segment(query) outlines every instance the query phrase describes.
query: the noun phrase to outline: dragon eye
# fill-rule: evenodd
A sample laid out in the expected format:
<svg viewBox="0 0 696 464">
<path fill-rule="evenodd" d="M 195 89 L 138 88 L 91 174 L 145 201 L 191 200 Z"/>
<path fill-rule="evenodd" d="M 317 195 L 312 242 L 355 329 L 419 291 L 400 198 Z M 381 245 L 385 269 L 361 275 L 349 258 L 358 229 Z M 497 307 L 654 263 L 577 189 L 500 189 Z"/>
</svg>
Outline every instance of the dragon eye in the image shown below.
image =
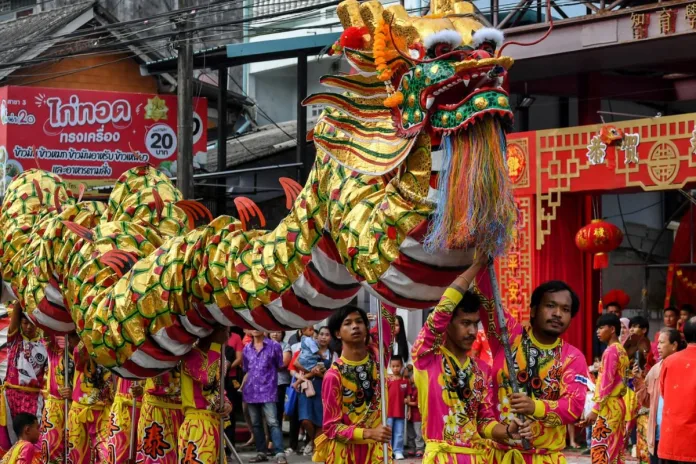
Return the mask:
<svg viewBox="0 0 696 464">
<path fill-rule="evenodd" d="M 481 44 L 478 48 L 480 50 L 485 51 L 490 54 L 493 55 L 495 51 L 495 44 L 487 41 Z"/>
<path fill-rule="evenodd" d="M 437 56 L 441 56 L 445 54 L 451 52 L 452 48 L 451 44 L 447 43 L 438 43 L 440 44 L 436 44 L 434 48 L 436 57 Z"/>
</svg>

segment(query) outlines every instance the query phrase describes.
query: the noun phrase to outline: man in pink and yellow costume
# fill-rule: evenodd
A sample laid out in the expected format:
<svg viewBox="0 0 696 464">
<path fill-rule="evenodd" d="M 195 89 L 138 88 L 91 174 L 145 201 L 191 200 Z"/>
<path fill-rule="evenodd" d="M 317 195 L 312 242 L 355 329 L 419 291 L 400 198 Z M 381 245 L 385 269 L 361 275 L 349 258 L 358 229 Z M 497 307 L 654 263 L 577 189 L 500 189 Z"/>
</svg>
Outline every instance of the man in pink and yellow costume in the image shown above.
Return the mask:
<svg viewBox="0 0 696 464">
<path fill-rule="evenodd" d="M 490 369 L 483 361 L 470 358 L 468 354 L 477 336 L 481 301 L 477 295 L 468 289 L 487 259 L 476 262 L 449 287 L 421 330 L 412 352 L 414 363 L 414 376 L 418 394 L 418 402 L 422 417 L 422 429 L 425 446 L 424 463 L 481 464 L 489 461 L 487 439 L 520 439 L 519 426 L 523 425 L 521 433 L 526 436 L 531 432 L 529 420 L 523 424 L 518 419 L 504 424 L 496 419 L 493 407 L 492 379 Z"/>
<path fill-rule="evenodd" d="M 522 392 L 513 392 L 510 383 L 510 376 L 499 334 L 499 324 L 493 312 L 482 309 L 481 317 L 486 319 L 489 339 L 493 356 L 493 386 L 498 419 L 505 424 L 510 424 L 518 414 L 535 420 L 531 426 L 532 436 L 527 443 L 508 438 L 492 440 L 491 463 L 496 464 L 520 463 L 531 464 L 561 464 L 565 462 L 563 451 L 566 445 L 566 426 L 579 420 L 583 410 L 589 379 L 585 357 L 578 349 L 560 338 L 568 328 L 572 319 L 579 310 L 579 298 L 568 285 L 560 281 L 549 281 L 537 287 L 532 294 L 530 307 L 531 323 L 527 330 L 508 313 L 506 318 L 517 379 Z M 480 279 L 479 284 L 484 293 L 488 284 L 484 279 Z M 482 308 L 491 308 L 493 303 L 484 301 Z"/>
</svg>

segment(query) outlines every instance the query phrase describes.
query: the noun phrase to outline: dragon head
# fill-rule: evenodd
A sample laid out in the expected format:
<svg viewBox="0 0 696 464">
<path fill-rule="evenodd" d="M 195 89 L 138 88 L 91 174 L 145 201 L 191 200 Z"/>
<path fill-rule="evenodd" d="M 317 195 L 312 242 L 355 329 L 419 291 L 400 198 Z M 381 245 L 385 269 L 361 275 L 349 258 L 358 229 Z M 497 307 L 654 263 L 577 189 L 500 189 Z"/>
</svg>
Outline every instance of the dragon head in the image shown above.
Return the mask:
<svg viewBox="0 0 696 464">
<path fill-rule="evenodd" d="M 395 125 L 403 136 L 413 136 L 425 130 L 437 140 L 441 135 L 464 129 L 487 116 L 497 116 L 510 123 L 513 115 L 505 88 L 508 70 L 513 64 L 512 58 L 495 56 L 504 38 L 501 31 L 486 27 L 476 18 L 473 4 L 465 1 L 444 0 L 431 2 L 431 15 L 423 17 L 411 17 L 402 6 L 396 5 L 384 10 L 378 0 L 374 0 L 358 5 L 356 0 L 348 0 L 339 6 L 338 13 L 347 32 L 357 27 L 365 31 L 363 46 L 372 55 L 379 80 L 384 82 L 388 96 L 383 103 L 389 108 Z M 362 72 L 370 71 L 363 54 L 356 50 L 346 50 L 346 58 Z"/>
<path fill-rule="evenodd" d="M 505 250 L 516 216 L 505 161 L 505 128 L 511 123 L 513 115 L 505 88 L 508 70 L 513 64 L 512 58 L 499 56 L 503 39 L 502 32 L 485 26 L 476 14 L 473 4 L 463 0 L 431 0 L 429 16 L 410 17 L 402 5 L 394 5 L 384 9 L 378 0 L 371 0 L 361 4 L 356 0 L 346 0 L 336 9 L 345 31 L 331 53 L 341 53 L 357 72 L 322 77 L 322 83 L 348 92 L 318 94 L 307 99 L 306 104 L 326 104 L 327 109 L 319 120 L 313 134 L 316 149 L 354 171 L 371 175 L 383 175 L 404 167 L 406 158 L 417 147 L 440 143 L 443 150 L 443 166 L 439 176 L 436 195 L 423 200 L 435 203 L 425 244 L 429 250 L 475 247 L 496 256 Z"/>
</svg>

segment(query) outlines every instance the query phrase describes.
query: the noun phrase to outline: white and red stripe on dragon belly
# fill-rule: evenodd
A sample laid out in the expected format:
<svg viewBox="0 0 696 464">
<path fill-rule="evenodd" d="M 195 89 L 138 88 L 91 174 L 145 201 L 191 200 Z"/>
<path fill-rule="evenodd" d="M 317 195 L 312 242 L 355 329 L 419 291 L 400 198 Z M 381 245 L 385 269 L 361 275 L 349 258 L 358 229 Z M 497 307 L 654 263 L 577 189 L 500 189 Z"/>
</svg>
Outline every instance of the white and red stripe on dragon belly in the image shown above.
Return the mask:
<svg viewBox="0 0 696 464">
<path fill-rule="evenodd" d="M 325 319 L 335 310 L 349 303 L 357 294 L 361 285 L 382 300 L 398 307 L 413 309 L 424 309 L 435 305 L 447 287 L 472 262 L 473 252 L 466 250 L 452 250 L 447 252 L 431 254 L 423 250 L 422 243 L 428 225 L 424 222 L 411 232 L 401 245 L 399 256 L 380 277 L 376 283 L 371 284 L 350 274 L 341 259 L 340 254 L 329 235 L 324 235 L 314 247 L 303 272 L 291 286 L 268 304 L 249 309 L 219 308 L 216 304 L 196 305 L 188 315 L 179 317 L 181 324 L 175 324 L 167 330 L 167 339 L 162 335 L 165 347 L 172 340 L 182 340 L 187 338 L 183 332 L 198 337 L 204 336 L 212 330 L 212 324 L 218 323 L 262 330 L 282 330 L 309 325 Z"/>
<path fill-rule="evenodd" d="M 282 330 L 310 325 L 325 319 L 335 310 L 349 303 L 357 294 L 361 286 L 381 300 L 400 308 L 425 309 L 435 305 L 449 284 L 472 263 L 473 251 L 459 250 L 430 254 L 423 250 L 422 242 L 428 225 L 424 222 L 413 230 L 400 246 L 400 254 L 373 285 L 350 274 L 342 261 L 339 253 L 328 234 L 322 237 L 315 246 L 302 274 L 290 287 L 271 302 L 251 310 L 247 309 L 221 308 L 214 304 L 195 304 L 186 315 L 181 315 L 171 326 L 156 333 L 138 348 L 136 355 L 114 370 L 119 375 L 130 378 L 156 375 L 172 367 L 179 356 L 190 350 L 196 339 L 208 335 L 216 323 L 262 330 Z"/>
<path fill-rule="evenodd" d="M 63 296 L 60 291 L 57 278 L 54 274 L 49 280 L 48 284 L 44 288 L 44 296 L 37 304 L 31 316 L 37 325 L 60 334 L 68 333 L 75 330 L 75 325 L 70 314 L 66 309 L 66 304 Z"/>
</svg>

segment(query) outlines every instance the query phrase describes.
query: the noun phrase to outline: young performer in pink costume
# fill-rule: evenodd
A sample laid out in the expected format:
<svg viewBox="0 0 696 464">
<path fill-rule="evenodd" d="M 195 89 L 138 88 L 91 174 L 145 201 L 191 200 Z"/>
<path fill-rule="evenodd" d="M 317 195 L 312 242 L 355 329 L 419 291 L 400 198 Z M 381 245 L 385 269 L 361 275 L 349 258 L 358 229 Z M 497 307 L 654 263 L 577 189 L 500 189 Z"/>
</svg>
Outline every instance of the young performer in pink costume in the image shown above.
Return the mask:
<svg viewBox="0 0 696 464">
<path fill-rule="evenodd" d="M 383 444 L 391 442 L 392 432 L 390 428 L 381 425 L 382 415 L 388 412 L 381 410 L 381 401 L 379 377 L 379 346 L 376 330 L 368 334 L 368 317 L 362 309 L 351 306 L 345 306 L 332 314 L 328 324 L 332 336 L 342 342 L 342 355 L 325 373 L 322 389 L 322 400 L 324 404 L 323 421 L 324 433 L 315 440 L 314 461 L 329 464 L 384 464 Z M 381 308 L 384 342 L 385 362 L 389 362 L 394 331 L 396 309 L 382 304 Z M 391 446 L 388 446 L 388 462 L 392 461 Z"/>
<path fill-rule="evenodd" d="M 21 413 L 28 413 L 36 416 L 42 409 L 43 399 L 40 392 L 44 384 L 44 374 L 48 357 L 47 351 L 37 329 L 23 314 L 18 304 L 15 300 L 7 306 L 10 314 L 10 323 L 8 329 L 8 347 L 7 370 L 4 384 L 0 388 L 5 397 L 0 403 L 0 450 L 6 452 L 17 439 L 12 428 L 12 418 Z"/>
<path fill-rule="evenodd" d="M 601 316 L 597 322 L 597 334 L 600 341 L 607 344 L 608 348 L 603 353 L 593 401 L 595 406 L 587 419 L 588 423 L 593 423 L 591 450 L 592 464 L 624 464 L 624 457 L 626 430 L 626 406 L 624 398 L 627 387 L 625 378 L 628 372 L 630 361 L 623 346 L 619 341 L 621 329 L 621 323 L 617 316 L 609 313 Z"/>
<path fill-rule="evenodd" d="M 182 361 L 181 389 L 184 414 L 184 421 L 179 431 L 178 444 L 179 464 L 216 463 L 219 457 L 221 434 L 221 415 L 226 416 L 231 412 L 232 406 L 225 396 L 225 392 L 220 390 L 220 359 L 221 348 L 229 339 L 229 328 L 220 327 L 187 354 Z M 220 396 L 224 398 L 224 408 L 220 410 Z"/>
<path fill-rule="evenodd" d="M 412 351 L 414 362 L 414 376 L 418 394 L 418 402 L 422 418 L 422 430 L 425 443 L 424 463 L 453 464 L 482 464 L 487 462 L 487 439 L 519 439 L 518 428 L 520 422 L 514 421 L 505 426 L 495 419 L 492 404 L 491 376 L 489 367 L 482 361 L 468 356 L 478 331 L 480 299 L 467 289 L 486 261 L 476 262 L 449 287 L 421 330 Z M 526 422 L 523 433 L 531 433 Z"/>
<path fill-rule="evenodd" d="M 131 447 L 131 430 L 134 425 L 137 427 L 138 418 L 140 413 L 143 389 L 139 381 L 134 381 L 118 378 L 116 384 L 114 399 L 109 414 L 109 423 L 107 439 L 102 445 L 103 449 L 100 453 L 107 457 L 109 463 L 125 463 L 129 459 Z M 132 409 L 134 396 L 136 401 L 136 416 L 134 421 L 132 417 Z M 132 446 L 137 447 L 137 443 Z"/>
<path fill-rule="evenodd" d="M 38 420 L 34 415 L 27 413 L 20 413 L 14 417 L 15 420 L 13 425 L 15 434 L 18 436 L 18 440 L 0 461 L 0 464 L 43 464 L 40 451 L 36 445 L 40 436 Z"/>
<path fill-rule="evenodd" d="M 566 445 L 566 425 L 577 422 L 583 410 L 589 377 L 584 355 L 576 348 L 560 338 L 570 325 L 572 319 L 579 310 L 579 299 L 568 285 L 560 281 L 551 281 L 538 286 L 532 294 L 530 306 L 530 326 L 527 330 L 509 314 L 506 315 L 512 353 L 515 360 L 518 382 L 524 393 L 513 393 L 503 348 L 499 338 L 499 325 L 493 309 L 494 301 L 484 301 L 481 316 L 487 328 L 487 333 L 493 356 L 493 385 L 498 419 L 508 425 L 516 415 L 521 414 L 534 420 L 528 450 L 520 440 L 503 439 L 491 441 L 491 464 L 506 464 L 510 462 L 530 464 L 561 464 L 565 462 L 563 451 Z M 488 294 L 489 279 L 486 275 L 478 277 L 479 287 L 484 294 Z"/>
<path fill-rule="evenodd" d="M 180 427 L 183 421 L 183 415 L 181 401 L 181 394 L 180 371 L 178 367 L 168 373 L 146 380 L 137 433 L 139 446 L 136 461 L 140 464 L 174 464 L 178 463 L 177 444 L 177 439 Z"/>
<path fill-rule="evenodd" d="M 109 414 L 112 397 L 112 376 L 110 372 L 95 362 L 88 354 L 82 343 L 75 348 L 74 357 L 76 363 L 72 398 L 72 403 L 68 418 L 68 463 L 73 464 L 94 464 L 107 457 L 99 454 L 108 435 Z"/>
<path fill-rule="evenodd" d="M 71 400 L 72 394 L 72 384 L 74 372 L 74 364 L 71 351 L 79 344 L 79 338 L 74 331 L 69 337 L 69 345 L 67 349 L 70 355 L 67 373 L 64 364 L 64 354 L 66 348 L 63 341 L 54 336 L 49 336 L 46 343 L 48 354 L 48 363 L 45 389 L 43 390 L 44 406 L 40 422 L 40 438 L 39 442 L 43 460 L 45 464 L 63 464 L 65 449 L 65 399 Z M 65 386 L 66 376 L 69 380 L 69 386 Z"/>
</svg>

